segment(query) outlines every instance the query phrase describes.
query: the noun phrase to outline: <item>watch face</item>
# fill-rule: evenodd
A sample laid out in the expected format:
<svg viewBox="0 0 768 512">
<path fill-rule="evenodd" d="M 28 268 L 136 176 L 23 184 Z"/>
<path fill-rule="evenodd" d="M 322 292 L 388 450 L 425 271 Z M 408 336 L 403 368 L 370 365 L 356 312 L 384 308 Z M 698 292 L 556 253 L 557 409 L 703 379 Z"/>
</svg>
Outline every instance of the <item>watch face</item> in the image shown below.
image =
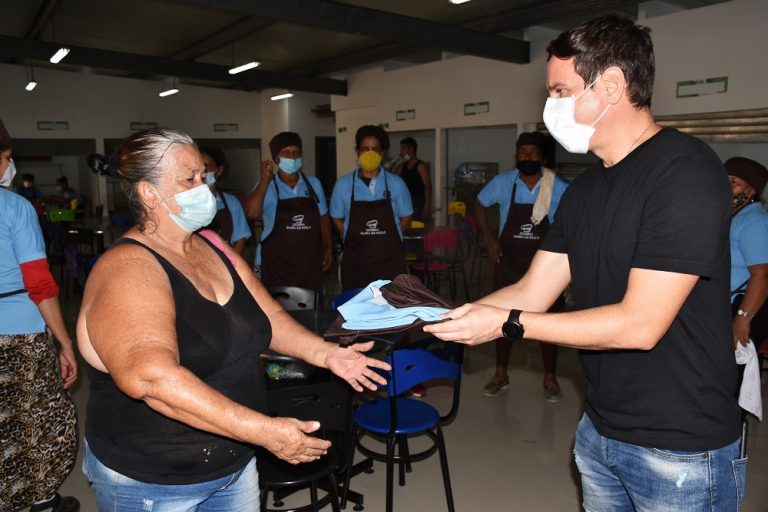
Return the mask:
<svg viewBox="0 0 768 512">
<path fill-rule="evenodd" d="M 512 322 L 505 322 L 502 327 L 502 332 L 505 337 L 511 339 L 521 339 L 524 333 L 523 327 L 519 324 Z"/>
</svg>

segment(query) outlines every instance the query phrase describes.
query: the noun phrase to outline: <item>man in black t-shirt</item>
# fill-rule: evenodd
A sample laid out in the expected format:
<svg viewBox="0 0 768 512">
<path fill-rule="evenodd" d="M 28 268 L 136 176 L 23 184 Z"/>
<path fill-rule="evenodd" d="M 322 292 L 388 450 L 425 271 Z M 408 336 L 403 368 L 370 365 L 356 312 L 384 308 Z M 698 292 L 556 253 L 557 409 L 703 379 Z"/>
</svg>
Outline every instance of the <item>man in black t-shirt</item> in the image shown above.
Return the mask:
<svg viewBox="0 0 768 512">
<path fill-rule="evenodd" d="M 655 60 L 649 30 L 623 18 L 607 15 L 561 34 L 548 46 L 547 86 L 550 94 L 544 109 L 544 121 L 553 137 L 571 153 L 592 152 L 602 160 L 574 181 L 562 198 L 554 223 L 522 280 L 447 314 L 452 320 L 424 328 L 440 338 L 475 345 L 501 336 L 540 340 L 579 348 L 588 383 L 585 411 L 577 429 L 574 453 L 581 474 L 584 508 L 593 512 L 625 510 L 738 510 L 744 490 L 746 459 L 739 459 L 740 413 L 736 400 L 738 380 L 731 338 L 729 299 L 729 251 L 730 189 L 718 157 L 702 141 L 655 124 L 650 109 Z M 570 281 L 575 311 L 567 313 L 545 313 Z"/>
</svg>

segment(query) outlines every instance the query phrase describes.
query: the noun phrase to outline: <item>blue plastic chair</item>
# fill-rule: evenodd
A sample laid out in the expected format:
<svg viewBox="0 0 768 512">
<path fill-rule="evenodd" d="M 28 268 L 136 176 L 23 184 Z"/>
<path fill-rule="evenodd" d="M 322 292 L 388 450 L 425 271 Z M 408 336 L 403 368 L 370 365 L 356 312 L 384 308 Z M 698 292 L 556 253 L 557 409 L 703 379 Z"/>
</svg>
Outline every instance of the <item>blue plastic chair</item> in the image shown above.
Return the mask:
<svg viewBox="0 0 768 512">
<path fill-rule="evenodd" d="M 345 303 L 351 299 L 361 291 L 364 289 L 362 288 L 354 288 L 342 292 L 333 298 L 330 305 L 332 310 L 336 310 L 337 308 Z"/>
<path fill-rule="evenodd" d="M 435 453 L 439 452 L 448 510 L 454 512 L 454 507 L 445 444 L 441 427 L 453 420 L 458 410 L 463 356 L 463 345 L 444 342 L 431 338 L 404 348 L 390 352 L 387 356 L 388 363 L 393 367 L 388 377 L 388 397 L 361 404 L 354 414 L 354 422 L 358 431 L 356 447 L 366 457 L 386 463 L 386 512 L 393 512 L 393 476 L 395 462 L 399 465 L 399 485 L 405 485 L 405 470 L 410 471 L 410 463 L 426 459 Z M 442 417 L 436 408 L 423 401 L 402 396 L 414 386 L 435 379 L 450 379 L 453 383 L 453 401 L 450 411 Z M 427 435 L 433 442 L 432 446 L 419 453 L 409 453 L 407 439 L 411 435 Z M 371 434 L 377 439 L 385 438 L 386 453 L 376 452 L 364 446 L 361 441 L 366 434 Z"/>
</svg>

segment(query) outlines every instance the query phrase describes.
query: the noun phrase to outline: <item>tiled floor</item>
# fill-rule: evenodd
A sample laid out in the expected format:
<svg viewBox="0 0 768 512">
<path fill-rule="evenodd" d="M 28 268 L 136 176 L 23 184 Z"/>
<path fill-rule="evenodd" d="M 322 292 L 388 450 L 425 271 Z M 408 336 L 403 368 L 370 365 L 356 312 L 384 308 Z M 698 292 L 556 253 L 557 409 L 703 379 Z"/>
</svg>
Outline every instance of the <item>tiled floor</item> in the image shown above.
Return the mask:
<svg viewBox="0 0 768 512">
<path fill-rule="evenodd" d="M 462 387 L 460 411 L 456 420 L 444 429 L 456 507 L 458 511 L 517 511 L 555 512 L 580 510 L 578 475 L 571 453 L 575 428 L 582 411 L 585 386 L 576 351 L 561 348 L 559 362 L 559 379 L 563 392 L 562 402 L 548 405 L 543 398 L 542 380 L 543 374 L 540 352 L 535 343 L 519 343 L 514 347 L 510 369 L 511 388 L 492 399 L 481 397 L 481 390 L 492 374 L 494 364 L 493 345 L 485 345 L 469 350 Z M 434 457 L 414 464 L 405 487 L 395 486 L 395 510 L 417 512 L 441 511 L 446 509 L 438 458 Z M 746 512 L 764 512 L 768 506 L 768 426 L 752 421 L 748 446 L 750 457 L 746 500 L 742 509 Z M 384 509 L 384 466 L 376 463 L 374 473 L 359 475 L 353 479 L 351 488 L 365 495 L 365 511 L 378 512 Z M 83 512 L 96 512 L 97 508 L 80 468 L 81 452 L 76 467 L 62 487 L 61 493 L 79 497 Z M 88 392 L 87 376 L 81 366 L 81 377 L 73 391 L 82 428 Z M 446 386 L 431 387 L 425 400 L 445 409 L 449 406 L 450 388 Z M 481 281 L 475 279 L 471 287 L 487 291 L 491 273 L 486 269 Z M 76 296 L 64 307 L 67 318 L 73 322 L 77 309 Z M 768 386 L 764 385 L 762 394 L 768 393 Z"/>
</svg>

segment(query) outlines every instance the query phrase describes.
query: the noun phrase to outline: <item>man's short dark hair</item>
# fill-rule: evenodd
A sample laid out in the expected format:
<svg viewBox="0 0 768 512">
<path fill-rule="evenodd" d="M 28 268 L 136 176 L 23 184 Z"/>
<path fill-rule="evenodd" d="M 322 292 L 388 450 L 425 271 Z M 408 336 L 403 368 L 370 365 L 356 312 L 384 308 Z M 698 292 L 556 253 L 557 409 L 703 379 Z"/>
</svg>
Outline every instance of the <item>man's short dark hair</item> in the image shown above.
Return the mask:
<svg viewBox="0 0 768 512">
<path fill-rule="evenodd" d="M 68 179 L 66 176 L 62 175 L 56 181 L 56 183 L 66 186 L 68 186 Z"/>
<path fill-rule="evenodd" d="M 411 137 L 406 137 L 400 141 L 400 144 L 405 146 L 411 149 L 415 152 L 417 151 L 418 147 L 416 140 Z"/>
<path fill-rule="evenodd" d="M 30 173 L 22 173 L 21 176 L 22 181 L 27 181 L 34 182 L 35 180 L 34 175 Z"/>
<path fill-rule="evenodd" d="M 586 85 L 591 83 L 608 67 L 615 66 L 623 71 L 628 87 L 628 98 L 635 108 L 650 108 L 655 72 L 653 45 L 648 27 L 638 25 L 628 18 L 614 15 L 608 15 L 593 19 L 561 34 L 547 46 L 548 60 L 553 57 L 564 59 L 574 57 L 574 66 L 576 73 L 582 77 Z"/>
<path fill-rule="evenodd" d="M 389 149 L 390 145 L 389 137 L 387 133 L 382 127 L 373 125 L 363 125 L 357 131 L 355 137 L 355 146 L 358 150 L 362 141 L 362 140 L 368 137 L 375 137 L 378 141 L 383 151 L 387 151 Z"/>
</svg>

